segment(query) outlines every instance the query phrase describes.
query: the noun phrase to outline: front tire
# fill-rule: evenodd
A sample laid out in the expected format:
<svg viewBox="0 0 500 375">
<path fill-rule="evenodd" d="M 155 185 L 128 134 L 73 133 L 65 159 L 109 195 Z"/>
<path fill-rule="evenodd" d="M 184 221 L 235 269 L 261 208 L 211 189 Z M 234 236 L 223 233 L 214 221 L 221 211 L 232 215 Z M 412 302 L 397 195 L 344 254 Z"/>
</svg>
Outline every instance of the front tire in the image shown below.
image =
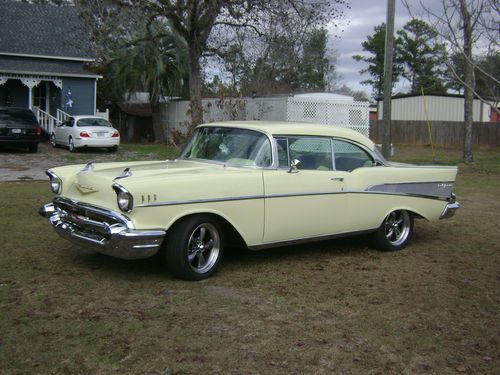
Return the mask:
<svg viewBox="0 0 500 375">
<path fill-rule="evenodd" d="M 413 217 L 412 213 L 405 210 L 397 210 L 388 214 L 377 231 L 374 235 L 373 238 L 374 245 L 377 249 L 385 251 L 397 251 L 406 247 L 411 237 L 413 229 Z"/>
<path fill-rule="evenodd" d="M 222 231 L 218 222 L 210 216 L 206 215 L 199 215 L 186 218 L 173 226 L 168 232 L 166 244 L 166 256 L 167 266 L 174 275 L 185 280 L 200 280 L 208 278 L 216 271 L 222 257 L 224 240 Z"/>
</svg>

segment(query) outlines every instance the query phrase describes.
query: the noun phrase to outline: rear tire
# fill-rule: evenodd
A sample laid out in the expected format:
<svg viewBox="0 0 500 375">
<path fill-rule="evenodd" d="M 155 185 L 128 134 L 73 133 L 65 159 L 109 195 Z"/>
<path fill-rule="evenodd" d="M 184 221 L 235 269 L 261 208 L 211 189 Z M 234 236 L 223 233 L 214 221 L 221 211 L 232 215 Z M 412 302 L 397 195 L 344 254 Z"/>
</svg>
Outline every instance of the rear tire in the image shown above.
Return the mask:
<svg viewBox="0 0 500 375">
<path fill-rule="evenodd" d="M 167 267 L 176 277 L 186 280 L 194 281 L 208 278 L 216 271 L 222 257 L 224 241 L 223 234 L 220 224 L 212 217 L 208 215 L 199 215 L 186 218 L 177 223 L 170 229 L 165 242 Z"/>
<path fill-rule="evenodd" d="M 29 153 L 37 153 L 38 151 L 38 144 L 32 144 L 34 145 L 29 145 L 28 148 Z"/>
<path fill-rule="evenodd" d="M 73 138 L 71 137 L 69 137 L 68 144 L 69 151 L 73 153 L 74 152 L 76 152 L 76 147 L 75 149 Z"/>
<path fill-rule="evenodd" d="M 118 146 L 111 146 L 113 147 L 109 147 L 108 150 L 112 153 L 117 152 L 118 148 Z"/>
<path fill-rule="evenodd" d="M 373 244 L 375 248 L 384 251 L 396 251 L 401 250 L 406 247 L 411 238 L 413 227 L 413 216 L 411 212 L 404 210 L 397 210 L 388 214 L 373 237 Z"/>
</svg>

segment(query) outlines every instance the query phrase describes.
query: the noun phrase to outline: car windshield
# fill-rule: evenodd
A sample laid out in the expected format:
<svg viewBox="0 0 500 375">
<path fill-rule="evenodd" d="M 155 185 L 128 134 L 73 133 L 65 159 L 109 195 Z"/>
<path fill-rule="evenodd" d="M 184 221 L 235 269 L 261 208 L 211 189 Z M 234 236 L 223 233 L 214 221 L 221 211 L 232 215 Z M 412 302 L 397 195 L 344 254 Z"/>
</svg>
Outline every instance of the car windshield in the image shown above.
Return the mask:
<svg viewBox="0 0 500 375">
<path fill-rule="evenodd" d="M 266 135 L 256 131 L 235 128 L 217 127 L 203 127 L 197 129 L 185 149 L 181 154 L 180 158 L 185 159 L 200 159 L 221 162 L 231 166 L 247 166 L 266 167 L 272 165 L 271 146 L 269 139 Z"/>
<path fill-rule="evenodd" d="M 83 118 L 78 120 L 77 125 L 79 127 L 88 127 L 92 126 L 97 127 L 112 127 L 111 123 L 106 120 L 102 118 Z"/>
</svg>

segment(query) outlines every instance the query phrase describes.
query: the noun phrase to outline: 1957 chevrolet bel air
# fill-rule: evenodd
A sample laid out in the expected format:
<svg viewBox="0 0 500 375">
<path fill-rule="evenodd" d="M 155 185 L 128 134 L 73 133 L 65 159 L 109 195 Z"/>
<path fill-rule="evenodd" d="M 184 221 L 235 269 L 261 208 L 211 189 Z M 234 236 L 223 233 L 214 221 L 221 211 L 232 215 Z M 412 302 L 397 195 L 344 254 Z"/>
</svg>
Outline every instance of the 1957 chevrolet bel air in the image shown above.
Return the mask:
<svg viewBox="0 0 500 375">
<path fill-rule="evenodd" d="M 193 280 L 205 279 L 215 272 L 222 257 L 225 240 L 236 235 L 251 250 L 362 233 L 370 234 L 374 246 L 383 250 L 400 250 L 406 246 L 412 234 L 414 217 L 434 220 L 452 216 L 459 207 L 452 190 L 457 172 L 457 167 L 397 165 L 387 162 L 368 138 L 352 130 L 324 125 L 266 122 L 224 122 L 200 125 L 177 160 L 73 165 L 47 170 L 51 188 L 56 195 L 52 203 L 44 205 L 39 212 L 48 219 L 58 234 L 82 246 L 104 254 L 127 259 L 148 258 L 161 251 L 171 272 L 182 279 Z"/>
</svg>

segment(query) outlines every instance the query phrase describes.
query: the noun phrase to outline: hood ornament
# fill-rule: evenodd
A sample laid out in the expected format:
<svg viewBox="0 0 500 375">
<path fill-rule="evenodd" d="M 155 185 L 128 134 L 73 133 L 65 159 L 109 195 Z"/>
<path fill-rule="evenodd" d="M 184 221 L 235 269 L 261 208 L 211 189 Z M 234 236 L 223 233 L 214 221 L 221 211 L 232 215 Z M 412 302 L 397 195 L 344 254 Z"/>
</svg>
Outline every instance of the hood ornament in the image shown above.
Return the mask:
<svg viewBox="0 0 500 375">
<path fill-rule="evenodd" d="M 80 171 L 79 173 L 84 173 L 88 172 L 90 173 L 94 171 L 94 169 L 93 162 L 88 162 L 90 163 L 87 163 L 85 167 L 81 170 Z"/>
<path fill-rule="evenodd" d="M 115 178 L 113 179 L 116 180 L 126 178 L 132 176 L 132 172 L 130 168 L 125 168 L 121 174 Z"/>
</svg>

